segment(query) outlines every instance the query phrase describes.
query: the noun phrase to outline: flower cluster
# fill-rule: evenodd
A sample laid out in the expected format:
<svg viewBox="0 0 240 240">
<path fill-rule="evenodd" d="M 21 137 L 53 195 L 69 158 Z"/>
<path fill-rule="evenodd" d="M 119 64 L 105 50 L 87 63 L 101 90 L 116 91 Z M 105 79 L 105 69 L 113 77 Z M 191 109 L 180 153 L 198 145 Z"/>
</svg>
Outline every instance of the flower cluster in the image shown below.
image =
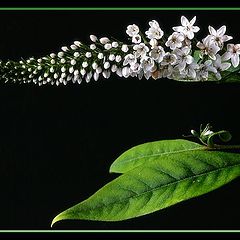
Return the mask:
<svg viewBox="0 0 240 240">
<path fill-rule="evenodd" d="M 91 44 L 86 45 L 76 40 L 70 47 L 62 47 L 60 52 L 56 54 L 52 53 L 48 56 L 36 59 L 32 57 L 26 60 L 22 60 L 18 62 L 11 61 L 5 62 L 0 62 L 0 78 L 6 81 L 20 82 L 21 83 L 31 82 L 41 85 L 49 83 L 53 85 L 66 84 L 69 82 L 80 83 L 84 80 L 88 82 L 92 79 L 96 81 L 102 76 L 108 79 L 113 72 L 120 77 L 135 77 L 148 79 L 152 77 L 153 79 L 166 78 L 182 81 L 207 81 L 205 80 L 217 81 L 221 80 L 224 72 L 230 69 L 238 71 L 240 50 L 240 44 L 225 43 L 233 39 L 231 36 L 226 35 L 226 26 L 223 26 L 216 30 L 212 26 L 208 26 L 209 34 L 199 42 L 195 36 L 201 29 L 195 25 L 196 17 L 190 20 L 183 16 L 181 18 L 181 25 L 173 27 L 173 32 L 169 35 L 165 34 L 156 20 L 149 21 L 149 28 L 143 33 L 136 24 L 129 25 L 126 30 L 131 42 L 127 44 L 115 39 L 110 39 L 106 37 L 99 38 L 94 35 L 90 35 Z"/>
</svg>

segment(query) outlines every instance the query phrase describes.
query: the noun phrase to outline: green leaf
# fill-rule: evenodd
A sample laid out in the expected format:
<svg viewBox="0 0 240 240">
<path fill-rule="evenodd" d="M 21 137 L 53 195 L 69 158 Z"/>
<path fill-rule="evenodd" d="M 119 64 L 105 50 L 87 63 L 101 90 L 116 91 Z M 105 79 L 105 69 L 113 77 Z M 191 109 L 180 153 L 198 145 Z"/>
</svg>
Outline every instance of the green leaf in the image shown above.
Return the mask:
<svg viewBox="0 0 240 240">
<path fill-rule="evenodd" d="M 197 62 L 200 60 L 200 56 L 201 50 L 195 50 L 193 56 L 194 60 Z"/>
<path fill-rule="evenodd" d="M 240 154 L 227 152 L 213 151 L 196 150 L 194 151 L 186 151 L 168 155 L 161 155 L 153 160 L 129 171 L 125 173 L 103 187 L 92 196 L 86 200 L 72 207 L 56 216 L 51 224 L 53 224 L 61 220 L 80 219 L 106 221 L 118 221 L 136 217 L 151 213 L 158 210 L 166 208 L 172 205 L 183 201 L 209 192 L 229 182 L 240 175 Z"/>
<path fill-rule="evenodd" d="M 205 149 L 205 147 L 201 145 L 194 142 L 189 141 L 182 139 L 175 140 L 166 140 L 151 142 L 139 145 L 132 148 L 125 152 L 116 159 L 110 167 L 110 172 L 123 173 L 128 171 L 142 164 L 145 164 L 151 161 L 159 158 L 159 156 L 176 154 L 180 152 L 189 151 L 200 149 Z"/>
<path fill-rule="evenodd" d="M 239 66 L 235 68 L 232 66 L 226 71 L 222 72 L 222 80 L 221 78 L 220 82 L 232 83 L 230 82 L 240 82 L 240 75 L 239 70 L 240 72 L 240 66 Z"/>
</svg>

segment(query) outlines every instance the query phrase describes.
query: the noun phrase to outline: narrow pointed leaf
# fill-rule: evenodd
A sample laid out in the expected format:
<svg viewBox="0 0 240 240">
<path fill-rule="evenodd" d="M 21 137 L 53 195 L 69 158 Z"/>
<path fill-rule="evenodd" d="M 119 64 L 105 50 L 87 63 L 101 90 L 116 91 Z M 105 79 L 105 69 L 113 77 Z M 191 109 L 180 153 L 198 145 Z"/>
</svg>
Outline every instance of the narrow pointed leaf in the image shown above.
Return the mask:
<svg viewBox="0 0 240 240">
<path fill-rule="evenodd" d="M 240 154 L 234 153 L 215 151 L 209 151 L 197 150 L 193 152 L 180 152 L 176 154 L 166 155 L 161 155 L 156 159 L 141 165 L 125 173 L 106 185 L 89 198 L 61 213 L 53 219 L 52 224 L 61 220 L 80 219 L 106 221 L 118 221 L 136 217 L 150 213 L 170 206 L 177 203 L 209 192 L 229 182 L 240 175 Z"/>
<path fill-rule="evenodd" d="M 205 149 L 205 146 L 189 141 L 182 139 L 178 139 L 176 140 L 164 140 L 146 143 L 136 146 L 128 150 L 118 157 L 113 163 L 110 167 L 110 172 L 120 173 L 124 173 L 134 168 L 139 166 L 139 165 L 148 163 L 148 162 L 159 158 L 159 156 L 166 155 L 176 154 L 180 152 L 191 151 L 196 150 Z"/>
</svg>

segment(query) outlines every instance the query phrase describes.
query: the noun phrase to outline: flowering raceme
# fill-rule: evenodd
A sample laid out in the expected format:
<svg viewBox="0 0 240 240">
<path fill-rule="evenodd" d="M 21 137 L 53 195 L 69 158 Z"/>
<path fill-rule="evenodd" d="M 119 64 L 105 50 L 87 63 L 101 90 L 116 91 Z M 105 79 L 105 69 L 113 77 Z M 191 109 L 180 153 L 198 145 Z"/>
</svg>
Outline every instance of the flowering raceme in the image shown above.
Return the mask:
<svg viewBox="0 0 240 240">
<path fill-rule="evenodd" d="M 69 82 L 80 83 L 84 80 L 87 82 L 93 80 L 97 81 L 100 77 L 109 78 L 112 73 L 116 74 L 120 77 L 131 77 L 160 79 L 161 78 L 167 78 L 179 81 L 220 81 L 226 74 L 226 72 L 239 72 L 239 66 L 240 44 L 225 43 L 233 39 L 231 36 L 226 35 L 226 26 L 222 26 L 218 30 L 211 26 L 208 27 L 209 34 L 199 42 L 195 35 L 199 32 L 200 28 L 195 25 L 196 21 L 196 16 L 189 20 L 184 16 L 181 16 L 181 26 L 172 27 L 173 31 L 170 35 L 165 35 L 159 24 L 156 20 L 149 21 L 149 28 L 144 34 L 136 24 L 129 25 L 126 30 L 126 33 L 130 39 L 130 44 L 106 37 L 99 38 L 94 35 L 90 35 L 91 44 L 87 45 L 76 40 L 70 47 L 62 47 L 61 51 L 56 54 L 52 53 L 48 56 L 36 59 L 31 58 L 17 62 L 12 61 L 4 62 L 0 62 L 0 78 L 6 82 L 10 81 L 24 83 L 32 82 L 39 85 L 43 85 L 49 83 L 53 85 L 66 84 Z"/>
</svg>

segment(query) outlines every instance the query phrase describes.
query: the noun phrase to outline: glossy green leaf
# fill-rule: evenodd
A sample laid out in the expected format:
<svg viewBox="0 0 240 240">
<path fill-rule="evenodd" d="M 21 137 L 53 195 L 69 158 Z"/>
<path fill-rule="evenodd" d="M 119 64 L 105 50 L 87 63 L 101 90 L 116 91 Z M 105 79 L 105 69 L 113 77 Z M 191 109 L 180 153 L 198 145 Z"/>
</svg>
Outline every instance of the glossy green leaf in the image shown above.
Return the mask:
<svg viewBox="0 0 240 240">
<path fill-rule="evenodd" d="M 170 206 L 177 203 L 209 192 L 229 182 L 240 175 L 240 154 L 227 152 L 198 150 L 194 151 L 186 151 L 168 155 L 162 155 L 125 173 L 106 185 L 86 200 L 72 207 L 56 216 L 51 224 L 61 220 L 80 219 L 106 221 L 119 221 L 144 215 Z"/>
<path fill-rule="evenodd" d="M 182 139 L 175 140 L 165 140 L 146 143 L 136 146 L 132 148 L 125 152 L 116 159 L 113 163 L 110 168 L 110 172 L 123 173 L 128 171 L 142 164 L 146 164 L 151 161 L 159 158 L 159 156 L 166 155 L 176 154 L 180 152 L 190 151 L 204 149 L 206 148 L 204 146 L 193 142 Z"/>
</svg>

